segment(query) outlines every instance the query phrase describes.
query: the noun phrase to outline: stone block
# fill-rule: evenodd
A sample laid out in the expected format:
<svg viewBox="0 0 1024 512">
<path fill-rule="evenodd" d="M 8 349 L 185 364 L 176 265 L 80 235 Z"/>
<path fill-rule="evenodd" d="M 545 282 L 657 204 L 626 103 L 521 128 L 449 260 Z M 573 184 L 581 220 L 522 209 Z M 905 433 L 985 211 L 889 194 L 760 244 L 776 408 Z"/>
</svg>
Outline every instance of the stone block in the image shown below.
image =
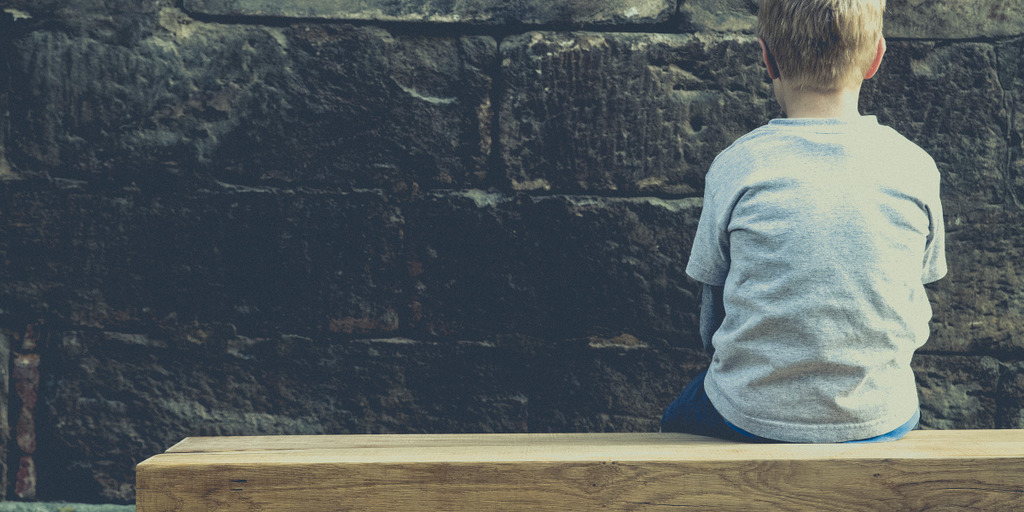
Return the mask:
<svg viewBox="0 0 1024 512">
<path fill-rule="evenodd" d="M 1009 112 L 1008 142 L 1009 146 L 1009 178 L 1008 182 L 1013 206 L 1024 209 L 1024 37 L 1002 42 L 996 45 L 999 78 L 1005 92 L 1004 98 Z"/>
<path fill-rule="evenodd" d="M 582 2 L 566 0 L 551 1 L 529 0 L 506 1 L 498 0 L 475 0 L 455 2 L 417 1 L 396 2 L 383 0 L 289 0 L 285 1 L 267 0 L 184 0 L 184 6 L 188 11 L 198 14 L 225 16 L 246 16 L 416 22 L 450 23 L 455 22 L 499 24 L 537 24 L 560 23 L 585 24 L 647 24 L 666 21 L 675 13 L 675 2 L 671 0 L 633 0 L 617 1 L 605 0 Z"/>
<path fill-rule="evenodd" d="M 997 394 L 997 428 L 1005 428 L 1020 429 L 1024 428 L 1024 362 L 1017 361 L 1007 364 L 999 384 Z"/>
<path fill-rule="evenodd" d="M 238 103 L 269 103 L 272 110 L 274 94 L 264 85 L 283 64 L 283 51 L 270 33 L 249 27 L 198 30 L 183 25 L 177 33 L 165 32 L 129 46 L 105 43 L 85 36 L 71 36 L 61 32 L 35 31 L 14 42 L 16 50 L 12 67 L 13 96 L 11 157 L 17 168 L 80 180 L 103 178 L 126 182 L 151 179 L 162 170 L 178 173 L 210 158 L 211 146 L 240 122 Z"/>
<path fill-rule="evenodd" d="M 917 354 L 912 363 L 917 380 L 922 412 L 921 426 L 925 428 L 940 429 L 977 429 L 996 428 L 996 392 L 1000 378 L 1000 365 L 997 359 L 988 357 Z"/>
<path fill-rule="evenodd" d="M 401 215 L 377 193 L 306 193 L 268 189 L 229 190 L 185 195 L 154 196 L 138 191 L 123 191 L 107 195 L 79 188 L 59 190 L 10 192 L 0 207 L 1 300 L 8 313 L 57 319 L 62 325 L 120 330 L 160 325 L 164 322 L 222 322 L 250 336 L 281 331 L 309 333 L 336 331 L 356 335 L 366 332 L 385 335 L 398 329 L 396 309 L 403 286 L 393 261 L 401 261 Z"/>
<path fill-rule="evenodd" d="M 943 39 L 967 39 L 1004 37 L 1024 34 L 1024 4 L 1016 1 L 994 0 L 979 0 L 967 2 L 956 0 L 931 0 L 907 1 L 889 0 L 886 22 L 888 26 L 886 33 L 888 37 L 899 38 Z"/>
<path fill-rule="evenodd" d="M 735 36 L 533 32 L 504 39 L 501 46 L 504 91 L 499 116 L 502 158 L 511 187 L 518 190 L 608 194 L 693 196 L 702 194 L 704 173 L 716 154 L 738 137 L 768 120 L 777 110 L 767 78 L 761 67 L 758 46 L 751 37 Z"/>
<path fill-rule="evenodd" d="M 393 36 L 382 29 L 309 25 L 286 30 L 295 77 L 285 91 L 291 108 L 268 118 L 252 118 L 225 141 L 213 161 L 251 179 L 263 178 L 369 187 L 410 186 L 456 188 L 477 186 L 488 182 L 486 163 L 491 151 L 492 124 L 491 86 L 497 67 L 497 43 L 490 37 L 441 38 L 437 37 Z"/>
<path fill-rule="evenodd" d="M 682 0 L 679 9 L 684 30 L 696 32 L 739 32 L 753 34 L 755 30 L 758 8 L 761 0 Z"/>
<path fill-rule="evenodd" d="M 30 30 L 38 30 L 42 27 L 54 28 L 72 37 L 81 37 L 116 45 L 131 45 L 152 34 L 157 25 L 157 13 L 164 9 L 175 7 L 178 0 L 5 0 L 5 10 L 11 14 L 15 22 L 14 34 L 23 34 Z"/>
<path fill-rule="evenodd" d="M 497 69 L 497 46 L 490 37 L 451 38 L 395 35 L 374 27 L 308 25 L 286 28 L 212 24 L 193 21 L 173 8 L 159 11 L 160 30 L 132 45 L 114 44 L 58 32 L 36 31 L 16 40 L 12 73 L 11 145 L 7 155 L 16 169 L 66 178 L 131 183 L 162 182 L 183 175 L 243 184 L 270 182 L 300 185 L 363 187 L 423 186 L 464 187 L 484 183 L 491 142 L 491 81 Z"/>
<path fill-rule="evenodd" d="M 948 39 L 969 39 L 1014 36 L 1024 34 L 1024 7 L 1018 2 L 1008 2 L 1004 0 L 985 0 L 966 2 L 959 0 L 926 0 L 910 1 L 888 0 L 885 18 L 885 34 L 887 38 Z M 680 9 L 684 29 L 692 31 L 706 31 L 754 33 L 759 0 L 683 0 Z"/>
<path fill-rule="evenodd" d="M 685 276 L 684 268 L 699 214 L 699 200 L 624 199 L 564 196 L 535 197 L 477 193 L 432 194 L 404 211 L 410 273 L 414 278 L 412 326 L 425 335 L 475 337 L 487 332 L 518 333 L 545 339 L 576 339 L 603 333 L 629 332 L 636 336 L 681 339 L 698 347 L 696 285 Z"/>
<path fill-rule="evenodd" d="M 9 72 L 0 73 L 0 182 L 18 178 L 17 174 L 13 172 L 7 157 L 10 130 L 9 105 L 10 87 Z M 6 13 L 0 13 L 0 57 L 6 64 L 12 51 L 11 44 L 12 35 L 15 30 L 14 16 Z"/>
</svg>

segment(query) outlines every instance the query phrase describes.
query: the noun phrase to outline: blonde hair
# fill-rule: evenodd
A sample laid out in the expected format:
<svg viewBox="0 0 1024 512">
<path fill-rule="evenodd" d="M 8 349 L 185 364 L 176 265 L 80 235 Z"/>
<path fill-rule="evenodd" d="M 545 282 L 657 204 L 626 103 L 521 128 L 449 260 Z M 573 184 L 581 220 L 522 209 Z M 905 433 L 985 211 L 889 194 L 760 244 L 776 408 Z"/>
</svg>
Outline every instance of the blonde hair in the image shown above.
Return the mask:
<svg viewBox="0 0 1024 512">
<path fill-rule="evenodd" d="M 807 89 L 824 92 L 833 91 L 859 82 L 873 62 L 879 39 L 882 35 L 882 20 L 886 0 L 762 0 L 758 14 L 757 35 L 763 40 L 775 62 L 780 76 L 796 89 Z"/>
</svg>

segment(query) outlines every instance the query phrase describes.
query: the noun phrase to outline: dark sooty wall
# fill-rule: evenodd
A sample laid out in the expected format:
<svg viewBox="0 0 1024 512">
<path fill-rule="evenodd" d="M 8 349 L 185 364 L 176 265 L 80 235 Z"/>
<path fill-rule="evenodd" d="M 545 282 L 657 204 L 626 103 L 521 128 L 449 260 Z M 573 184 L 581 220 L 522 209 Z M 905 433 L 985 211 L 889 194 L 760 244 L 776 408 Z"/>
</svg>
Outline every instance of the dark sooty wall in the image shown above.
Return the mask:
<svg viewBox="0 0 1024 512">
<path fill-rule="evenodd" d="M 661 409 L 705 363 L 697 333 L 696 287 L 682 273 L 700 209 L 704 173 L 713 156 L 738 136 L 778 114 L 751 32 L 755 2 L 747 0 L 498 1 L 202 0 L 7 0 L 0 19 L 0 366 L 6 373 L 2 397 L 8 498 L 36 495 L 48 499 L 131 502 L 135 464 L 189 435 L 397 432 L 647 431 L 656 429 Z M 935 156 L 943 176 L 950 275 L 931 289 L 935 314 L 932 339 L 915 360 L 927 428 L 1024 428 L 1024 209 L 1024 9 L 1018 1 L 889 1 L 889 53 L 879 76 L 864 87 L 863 109 L 904 133 Z"/>
</svg>

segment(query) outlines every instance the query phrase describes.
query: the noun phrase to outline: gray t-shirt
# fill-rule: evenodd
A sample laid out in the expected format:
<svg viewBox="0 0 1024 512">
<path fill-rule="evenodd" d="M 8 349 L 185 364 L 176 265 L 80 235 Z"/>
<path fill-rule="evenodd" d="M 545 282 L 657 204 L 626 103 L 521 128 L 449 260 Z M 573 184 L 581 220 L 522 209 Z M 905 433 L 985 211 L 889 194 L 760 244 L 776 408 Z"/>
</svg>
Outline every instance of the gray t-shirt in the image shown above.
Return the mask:
<svg viewBox="0 0 1024 512">
<path fill-rule="evenodd" d="M 706 394 L 727 421 L 761 437 L 793 442 L 835 442 L 867 438 L 889 432 L 909 420 L 919 407 L 915 380 L 910 365 L 913 352 L 927 341 L 932 310 L 923 285 L 945 276 L 944 234 L 938 172 L 933 160 L 922 149 L 869 115 L 853 119 L 776 119 L 742 137 L 717 156 L 707 175 L 704 205 L 686 273 L 703 283 L 723 287 L 724 320 L 713 336 L 714 354 L 705 382 Z"/>
</svg>

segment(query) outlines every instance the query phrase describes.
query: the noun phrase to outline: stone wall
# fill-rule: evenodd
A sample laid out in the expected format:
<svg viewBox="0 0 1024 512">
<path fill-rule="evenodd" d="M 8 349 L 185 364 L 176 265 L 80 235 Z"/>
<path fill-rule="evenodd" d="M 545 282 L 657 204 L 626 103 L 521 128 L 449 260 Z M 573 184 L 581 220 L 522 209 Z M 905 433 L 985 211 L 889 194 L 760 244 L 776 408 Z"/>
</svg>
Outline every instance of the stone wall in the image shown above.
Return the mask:
<svg viewBox="0 0 1024 512">
<path fill-rule="evenodd" d="M 705 365 L 697 333 L 696 286 L 682 273 L 700 209 L 704 173 L 713 156 L 735 138 L 778 114 L 752 35 L 754 0 L 497 1 L 262 0 L 6 0 L 0 20 L 0 368 L 6 369 L 0 410 L 7 497 L 132 502 L 135 463 L 190 435 L 450 432 L 649 431 L 683 384 Z M 889 0 L 889 53 L 879 76 L 864 87 L 863 107 L 932 153 L 942 171 L 950 276 L 930 288 L 935 314 L 932 339 L 914 361 L 923 401 L 923 424 L 931 428 L 1023 428 L 1024 418 L 1024 7 L 1019 1 Z"/>
</svg>

